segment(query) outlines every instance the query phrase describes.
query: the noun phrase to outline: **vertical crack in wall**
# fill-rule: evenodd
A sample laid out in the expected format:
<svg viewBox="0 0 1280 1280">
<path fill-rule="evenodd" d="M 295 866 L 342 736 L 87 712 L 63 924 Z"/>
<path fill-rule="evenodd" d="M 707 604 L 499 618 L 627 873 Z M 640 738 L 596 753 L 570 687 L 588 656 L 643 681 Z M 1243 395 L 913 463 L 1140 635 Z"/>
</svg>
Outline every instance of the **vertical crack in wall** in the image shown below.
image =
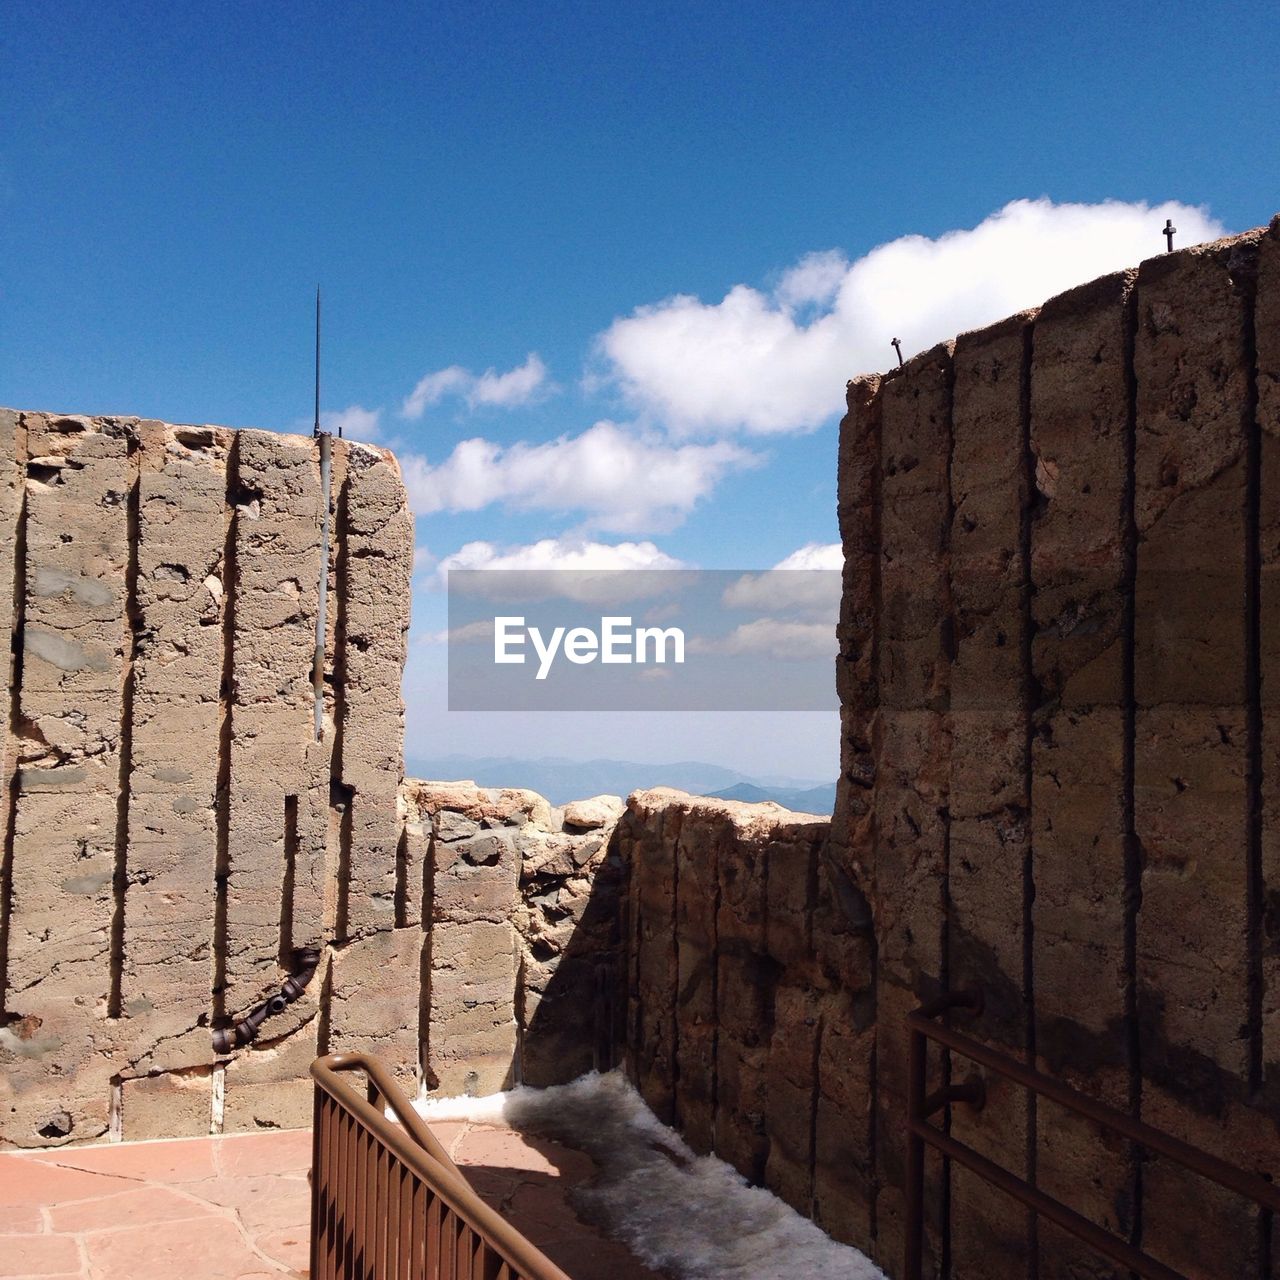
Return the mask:
<svg viewBox="0 0 1280 1280">
<path fill-rule="evenodd" d="M 1023 347 L 1020 373 L 1019 406 L 1022 459 L 1022 486 L 1019 537 L 1020 604 L 1022 623 L 1023 713 L 1023 803 L 1025 807 L 1027 839 L 1022 868 L 1022 973 L 1025 1062 L 1033 1070 L 1037 1059 L 1034 965 L 1035 840 L 1032 807 L 1034 716 L 1042 698 L 1033 667 L 1034 616 L 1033 612 L 1032 533 L 1035 504 L 1035 460 L 1031 439 L 1031 378 L 1035 329 L 1032 321 L 1023 328 Z M 1032 1089 L 1025 1090 L 1026 1108 L 1025 1153 L 1027 1183 L 1037 1186 L 1038 1096 Z M 1039 1273 L 1039 1242 L 1038 1217 L 1032 1209 L 1027 1211 L 1028 1280 L 1036 1280 Z"/>
<path fill-rule="evenodd" d="M 516 969 L 513 996 L 513 1015 L 515 1023 L 515 1043 L 512 1067 L 512 1086 L 517 1087 L 523 1083 L 525 1042 L 527 981 L 526 970 L 526 957 L 521 946 Z M 601 1070 L 598 1054 L 593 1065 L 594 1070 Z M 598 1035 L 592 1035 L 593 1050 L 598 1046 Z"/>
<path fill-rule="evenodd" d="M 711 1040 L 711 1069 L 710 1094 L 711 1131 L 713 1139 L 717 1130 L 719 1103 L 719 1040 L 720 1018 L 719 947 L 719 916 L 722 899 L 720 872 L 719 845 L 714 847 L 714 864 L 711 870 L 711 882 L 713 886 L 713 902 L 711 916 L 712 932 L 710 942 L 712 962 L 710 968 L 711 993 L 710 1004 L 713 1011 L 713 1024 Z"/>
<path fill-rule="evenodd" d="M 327 612 L 331 525 L 331 465 L 332 437 L 326 432 L 319 435 L 320 494 L 322 506 L 321 524 L 320 559 L 318 570 L 316 628 L 313 661 L 313 694 L 314 734 L 316 741 L 322 740 L 325 703 L 324 689 L 327 635 Z"/>
<path fill-rule="evenodd" d="M 637 1082 L 641 1077 L 643 1047 L 643 992 L 640 980 L 640 960 L 644 924 L 640 890 L 641 882 L 640 860 L 642 853 L 641 843 L 635 834 L 636 827 L 634 814 L 629 811 L 620 819 L 619 830 L 625 822 L 631 826 L 627 867 L 627 899 L 630 909 L 628 949 L 625 958 L 627 972 L 626 1055 L 625 1067 L 629 1078 Z"/>
<path fill-rule="evenodd" d="M 670 1064 L 671 1126 L 679 1130 L 683 1129 L 679 1094 L 680 1064 L 681 982 L 680 973 L 680 903 L 679 892 L 681 847 L 683 832 L 683 824 L 674 843 L 672 854 L 672 902 L 673 986 L 674 996 L 671 1013 Z"/>
<path fill-rule="evenodd" d="M 211 1019 L 214 1029 L 226 1024 L 226 983 L 228 934 L 227 903 L 230 862 L 229 839 L 232 741 L 235 686 L 235 615 L 238 586 L 236 550 L 239 452 L 239 436 L 234 436 L 226 455 L 225 537 L 222 561 L 222 594 L 220 603 L 223 651 L 220 684 L 220 713 L 216 794 L 216 828 L 211 945 Z"/>
<path fill-rule="evenodd" d="M 322 956 L 323 976 L 318 991 L 316 1023 L 316 1052 L 319 1057 L 329 1053 L 331 1036 L 332 996 L 334 957 L 331 952 Z"/>
<path fill-rule="evenodd" d="M 294 900 L 298 846 L 298 794 L 285 794 L 283 809 L 283 861 L 280 900 L 280 910 L 278 962 L 287 972 L 293 972 L 294 928 Z"/>
<path fill-rule="evenodd" d="M 436 864 L 438 819 L 432 815 L 428 820 L 429 825 L 422 865 L 422 878 L 420 916 L 422 935 L 419 970 L 419 999 L 417 1035 L 419 1054 L 419 1072 L 423 1090 L 435 1089 L 437 1082 L 430 1066 L 430 1026 L 432 1007 L 432 976 L 434 921 L 434 887 Z"/>
<path fill-rule="evenodd" d="M 771 865 L 770 846 L 765 842 L 761 856 L 761 911 L 762 917 L 761 940 L 762 959 L 767 967 L 766 972 L 768 977 L 767 1034 L 766 1044 L 770 1056 L 777 1023 L 776 1009 L 778 985 L 782 968 L 775 962 L 770 937 L 771 912 L 769 908 L 770 898 L 769 882 Z M 752 1180 L 763 1186 L 773 1143 L 773 1135 L 766 1123 L 763 1136 L 764 1141 L 758 1164 L 758 1176 Z M 768 1057 L 765 1062 L 767 1088 Z"/>
<path fill-rule="evenodd" d="M 3 838 L 0 844 L 0 1026 L 7 1020 L 8 964 L 12 906 L 12 878 L 19 785 L 18 734 L 23 657 L 22 638 L 25 630 L 27 514 L 25 478 L 28 448 L 25 415 L 18 414 L 15 429 L 15 457 L 18 504 L 15 520 L 13 557 L 12 622 L 8 652 L 9 692 L 3 747 L 3 787 L 0 816 L 3 821 Z"/>
<path fill-rule="evenodd" d="M 408 927 L 408 888 L 409 840 L 406 820 L 401 826 L 396 851 L 393 914 L 394 927 L 398 929 Z"/>
<path fill-rule="evenodd" d="M 109 1018 L 121 1018 L 128 874 L 129 819 L 132 790 L 132 739 L 136 668 L 142 625 L 138 594 L 142 449 L 137 432 L 130 430 L 127 443 L 130 475 L 126 504 L 126 542 L 125 611 L 123 620 L 120 729 L 117 756 L 118 760 L 112 913 L 109 930 L 109 984 L 107 1012 Z"/>
<path fill-rule="evenodd" d="M 335 533 L 334 653 L 332 667 L 332 689 L 334 732 L 329 774 L 330 832 L 336 843 L 336 858 L 332 863 L 336 877 L 333 939 L 341 941 L 349 937 L 351 924 L 350 883 L 351 873 L 354 792 L 343 782 L 343 768 L 346 707 L 347 595 L 349 584 L 349 530 L 348 511 L 350 479 L 345 474 L 336 498 Z"/>
<path fill-rule="evenodd" d="M 1135 1120 L 1142 1117 L 1142 1063 L 1137 974 L 1137 936 L 1142 897 L 1142 854 L 1136 827 L 1136 696 L 1135 677 L 1138 534 L 1136 516 L 1137 385 L 1135 350 L 1138 321 L 1138 291 L 1136 282 L 1131 282 L 1124 299 L 1123 350 L 1126 394 L 1125 469 L 1123 486 L 1122 615 L 1122 814 L 1124 829 L 1123 952 L 1124 976 L 1124 1015 L 1128 1077 L 1128 1109 Z M 1138 1249 L 1142 1246 L 1143 1150 L 1136 1142 L 1129 1147 L 1131 1219 L 1129 1225 L 1129 1243 Z"/>
<path fill-rule="evenodd" d="M 809 1109 L 807 1142 L 808 1156 L 808 1190 L 806 1216 L 815 1221 L 816 1195 L 816 1168 L 818 1119 L 820 1096 L 821 1054 L 825 1028 L 825 1017 L 819 1014 L 814 1039 L 810 1073 L 812 1083 Z"/>
</svg>

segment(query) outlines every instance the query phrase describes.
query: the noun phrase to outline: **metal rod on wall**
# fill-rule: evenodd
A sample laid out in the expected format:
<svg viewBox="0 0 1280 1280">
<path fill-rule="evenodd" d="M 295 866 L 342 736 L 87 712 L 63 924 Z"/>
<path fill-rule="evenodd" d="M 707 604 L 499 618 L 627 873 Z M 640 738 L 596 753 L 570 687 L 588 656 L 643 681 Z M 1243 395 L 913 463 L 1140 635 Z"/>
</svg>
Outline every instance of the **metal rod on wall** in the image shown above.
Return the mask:
<svg viewBox="0 0 1280 1280">
<path fill-rule="evenodd" d="M 315 328 L 315 378 L 314 435 L 319 441 L 320 467 L 320 482 L 322 507 L 321 551 L 318 584 L 318 598 L 313 668 L 314 710 L 314 724 L 315 740 L 320 741 L 323 737 L 324 689 L 324 676 L 327 618 L 327 597 L 330 553 L 331 433 L 321 431 L 319 402 L 320 386 L 320 333 L 321 311 L 320 289 L 317 285 Z"/>
</svg>

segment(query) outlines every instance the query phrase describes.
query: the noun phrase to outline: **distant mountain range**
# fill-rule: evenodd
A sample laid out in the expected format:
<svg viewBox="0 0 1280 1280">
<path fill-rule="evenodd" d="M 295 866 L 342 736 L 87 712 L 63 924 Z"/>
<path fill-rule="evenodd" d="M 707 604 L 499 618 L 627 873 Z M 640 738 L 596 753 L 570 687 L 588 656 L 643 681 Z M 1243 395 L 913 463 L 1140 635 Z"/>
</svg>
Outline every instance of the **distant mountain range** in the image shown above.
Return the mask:
<svg viewBox="0 0 1280 1280">
<path fill-rule="evenodd" d="M 755 803 L 767 801 L 773 801 L 797 812 L 821 815 L 830 815 L 834 809 L 836 785 L 832 783 L 805 788 L 766 787 L 744 782 L 711 794 L 713 797 Z"/>
<path fill-rule="evenodd" d="M 455 754 L 437 757 L 406 757 L 407 775 L 427 780 L 473 779 L 480 786 L 526 788 L 538 792 L 557 805 L 599 794 L 629 795 L 632 791 L 659 786 L 673 787 L 693 794 L 755 802 L 770 800 L 805 813 L 829 814 L 834 806 L 835 784 L 785 777 L 753 777 L 716 765 L 691 761 L 660 764 L 602 759 L 578 761 L 561 758 L 524 759 L 511 757 L 472 757 Z"/>
</svg>

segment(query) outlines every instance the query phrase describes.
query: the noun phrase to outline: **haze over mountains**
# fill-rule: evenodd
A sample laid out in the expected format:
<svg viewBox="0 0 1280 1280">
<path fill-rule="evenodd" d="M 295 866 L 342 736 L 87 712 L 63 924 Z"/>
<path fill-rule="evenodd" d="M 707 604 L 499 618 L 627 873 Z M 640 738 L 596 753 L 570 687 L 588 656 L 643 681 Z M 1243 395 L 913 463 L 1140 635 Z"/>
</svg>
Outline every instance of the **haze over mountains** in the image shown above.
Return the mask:
<svg viewBox="0 0 1280 1280">
<path fill-rule="evenodd" d="M 693 761 L 650 763 L 605 759 L 578 761 L 565 758 L 522 759 L 511 757 L 475 757 L 454 754 L 435 757 L 407 757 L 406 773 L 427 780 L 471 779 L 483 787 L 525 787 L 538 792 L 557 805 L 598 794 L 627 795 L 636 790 L 658 786 L 673 787 L 693 794 L 755 802 L 771 800 L 803 813 L 829 814 L 834 806 L 835 784 L 782 776 L 752 777 L 717 765 Z"/>
</svg>

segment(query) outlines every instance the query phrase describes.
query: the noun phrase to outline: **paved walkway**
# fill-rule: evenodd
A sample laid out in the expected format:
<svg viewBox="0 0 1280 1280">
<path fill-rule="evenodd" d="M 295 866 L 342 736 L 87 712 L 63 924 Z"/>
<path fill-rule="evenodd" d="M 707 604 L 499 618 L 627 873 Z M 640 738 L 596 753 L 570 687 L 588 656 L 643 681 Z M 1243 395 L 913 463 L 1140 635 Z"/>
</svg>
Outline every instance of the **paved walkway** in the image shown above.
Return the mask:
<svg viewBox="0 0 1280 1280">
<path fill-rule="evenodd" d="M 293 1131 L 0 1154 L 0 1276 L 73 1280 L 267 1280 L 307 1276 L 308 1248 L 310 1132 Z M 565 1200 L 568 1189 L 593 1175 L 595 1164 L 584 1154 L 498 1126 L 436 1122 L 432 1129 L 480 1193 L 576 1280 L 647 1280 L 659 1274 L 642 1266 L 627 1249 L 579 1221 Z"/>
</svg>

